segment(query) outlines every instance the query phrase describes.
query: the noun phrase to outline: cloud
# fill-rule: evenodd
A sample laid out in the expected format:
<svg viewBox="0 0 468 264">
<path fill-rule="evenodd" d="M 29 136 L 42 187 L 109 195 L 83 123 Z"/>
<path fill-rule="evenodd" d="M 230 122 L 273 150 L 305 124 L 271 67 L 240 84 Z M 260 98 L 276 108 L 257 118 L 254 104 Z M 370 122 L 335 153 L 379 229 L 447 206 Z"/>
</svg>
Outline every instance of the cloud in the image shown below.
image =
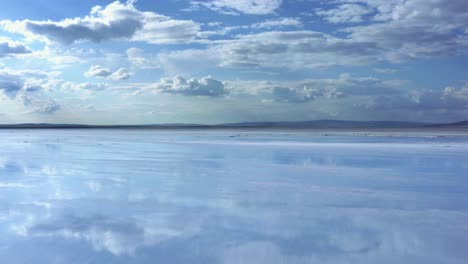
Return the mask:
<svg viewBox="0 0 468 264">
<path fill-rule="evenodd" d="M 227 41 L 213 48 L 210 52 L 214 52 L 219 56 L 220 62 L 220 66 L 238 68 L 282 68 L 295 69 L 329 67 L 339 65 L 361 65 L 370 63 L 379 60 L 380 52 L 378 46 L 371 42 L 358 42 L 348 39 L 337 38 L 324 33 L 306 30 L 300 31 L 273 31 L 254 34 L 239 35 L 237 39 L 231 41 Z"/>
<path fill-rule="evenodd" d="M 274 87 L 272 91 L 273 100 L 277 102 L 302 103 L 309 102 L 321 97 L 330 98 L 334 98 L 341 95 L 335 89 L 330 87 L 318 88 L 313 88 L 305 86 L 301 89 L 294 89 L 283 87 Z"/>
<path fill-rule="evenodd" d="M 385 74 L 392 74 L 398 72 L 398 70 L 390 68 L 374 68 L 373 70 L 378 73 Z"/>
<path fill-rule="evenodd" d="M 4 72 L 0 72 L 0 91 L 2 91 L 7 97 L 11 98 L 15 98 L 18 92 L 23 89 L 25 85 L 23 80 L 18 76 L 12 75 L 8 73 Z"/>
<path fill-rule="evenodd" d="M 464 86 L 458 89 L 450 86 L 445 88 L 442 93 L 443 95 L 442 99 L 449 100 L 453 99 L 462 101 L 465 107 L 468 107 L 468 84 L 467 82 Z"/>
<path fill-rule="evenodd" d="M 264 21 L 251 24 L 247 25 L 237 26 L 223 26 L 222 23 L 207 23 L 206 25 L 209 27 L 214 27 L 216 28 L 199 32 L 198 35 L 199 38 L 208 38 L 212 36 L 219 35 L 226 35 L 234 31 L 247 30 L 270 30 L 274 28 L 297 27 L 302 27 L 303 24 L 300 18 L 289 18 L 285 17 L 283 18 L 273 19 L 269 19 Z"/>
<path fill-rule="evenodd" d="M 30 228 L 27 232 L 35 236 L 54 236 L 84 240 L 92 244 L 93 248 L 98 251 L 106 250 L 115 255 L 132 254 L 139 244 L 145 244 L 141 241 L 144 237 L 144 230 L 140 227 L 131 222 L 113 222 L 108 219 L 100 217 L 90 218 L 81 218 L 69 215 L 66 219 L 44 224 L 39 224 Z"/>
<path fill-rule="evenodd" d="M 202 2 L 200 1 L 192 1 L 191 3 L 194 8 L 203 7 L 208 8 L 214 11 L 230 15 L 235 15 L 240 13 L 252 15 L 264 15 L 273 13 L 282 5 L 282 0 L 238 0 L 234 1 L 228 0 L 211 0 Z"/>
<path fill-rule="evenodd" d="M 210 77 L 205 77 L 199 80 L 195 79 L 191 79 L 187 80 L 182 77 L 178 76 L 172 79 L 166 78 L 162 79 L 151 87 L 156 92 L 160 93 L 177 94 L 188 96 L 206 96 L 217 97 L 225 95 L 228 93 L 225 83 Z"/>
<path fill-rule="evenodd" d="M 49 86 L 49 81 L 58 74 L 55 72 L 47 72 L 35 70 L 18 70 L 4 69 L 0 71 L 0 91 L 5 95 L 11 99 L 13 99 L 21 92 L 36 92 L 44 90 L 45 88 Z"/>
<path fill-rule="evenodd" d="M 161 56 L 163 66 L 187 68 L 187 65 L 196 65 L 197 70 L 200 64 L 199 56 L 207 57 L 219 67 L 254 70 L 284 69 L 295 70 L 340 66 L 355 66 L 375 64 L 383 62 L 402 63 L 411 60 L 431 57 L 450 56 L 468 51 L 468 36 L 466 32 L 468 17 L 468 5 L 465 0 L 441 1 L 408 0 L 403 2 L 395 0 L 386 1 L 376 0 L 341 0 L 332 2 L 333 8 L 322 8 L 319 12 L 323 17 L 335 23 L 348 22 L 364 22 L 358 26 L 345 25 L 338 28 L 336 33 L 326 33 L 309 30 L 276 30 L 253 33 L 243 32 L 228 39 L 209 41 L 210 45 L 205 49 L 193 49 L 166 53 Z M 288 20 L 282 19 L 269 20 L 248 26 L 250 30 L 255 27 L 262 29 L 279 26 L 283 24 L 297 24 L 301 21 Z M 243 26 L 227 26 L 200 33 L 202 38 L 216 35 L 224 35 L 235 30 L 248 28 Z M 194 61 L 187 60 L 190 54 L 199 54 L 193 57 Z M 219 28 L 219 23 L 213 25 Z"/>
<path fill-rule="evenodd" d="M 82 90 L 97 91 L 101 91 L 106 89 L 110 86 L 106 83 L 96 83 L 84 82 L 86 83 L 77 84 L 75 85 L 70 83 L 71 88 L 77 90 Z"/>
<path fill-rule="evenodd" d="M 117 71 L 110 75 L 110 79 L 113 80 L 126 80 L 130 78 L 130 74 L 126 69 L 122 68 L 121 68 L 117 70 Z"/>
<path fill-rule="evenodd" d="M 0 92 L 4 94 L 9 100 L 27 109 L 26 113 L 52 114 L 61 109 L 59 104 L 51 98 L 48 97 L 45 92 L 50 83 L 49 78 L 54 75 L 54 73 L 50 73 L 38 71 L 22 71 L 4 70 L 0 72 Z"/>
<path fill-rule="evenodd" d="M 23 105 L 31 109 L 27 111 L 27 113 L 38 114 L 52 114 L 60 110 L 61 106 L 54 100 L 50 98 L 44 99 L 37 99 L 33 97 L 28 96 L 24 96 L 23 98 L 22 96 Z"/>
<path fill-rule="evenodd" d="M 183 43 L 192 41 L 197 35 L 200 29 L 200 25 L 192 20 L 175 20 L 165 16 L 150 12 L 143 12 L 144 16 L 143 28 L 136 32 L 135 36 L 133 36 L 132 40 L 146 42 L 156 44 Z"/>
<path fill-rule="evenodd" d="M 314 79 L 291 82 L 273 82 L 268 85 L 261 83 L 264 98 L 265 96 L 267 101 L 270 94 L 273 101 L 277 102 L 300 103 L 304 103 L 320 99 L 339 99 L 347 97 L 360 96 L 366 96 L 389 95 L 401 93 L 400 87 L 398 87 L 401 83 L 397 81 L 384 81 L 376 78 L 366 77 L 354 77 L 348 74 L 341 74 L 337 79 Z M 259 94 L 258 90 L 254 89 L 253 94 Z"/>
<path fill-rule="evenodd" d="M 320 9 L 316 11 L 316 14 L 322 17 L 329 22 L 334 23 L 358 23 L 364 21 L 364 16 L 369 14 L 373 12 L 373 9 L 369 8 L 369 7 L 357 4 L 344 4 L 337 7 L 338 8 L 330 9 Z"/>
<path fill-rule="evenodd" d="M 114 72 L 107 68 L 105 68 L 99 65 L 92 65 L 88 71 L 84 73 L 84 76 L 88 78 L 97 77 L 108 77 L 108 79 L 116 81 L 121 80 L 126 80 L 130 78 L 130 74 L 126 69 L 122 68 L 120 68 Z"/>
<path fill-rule="evenodd" d="M 468 4 L 465 0 L 439 1 L 409 0 L 404 2 L 393 0 L 389 1 L 361 0 L 344 0 L 340 2 L 352 2 L 369 6 L 378 11 L 372 20 L 377 23 L 357 27 L 353 27 L 345 29 L 346 32 L 350 33 L 349 38 L 361 42 L 371 42 L 376 44 L 382 52 L 386 60 L 396 62 L 422 57 L 447 55 L 454 54 L 462 50 L 466 50 L 468 35 L 460 32 L 466 28 L 468 17 Z"/>
<path fill-rule="evenodd" d="M 384 117 L 405 120 L 417 120 L 422 118 L 426 120 L 430 119 L 435 120 L 443 120 L 443 122 L 452 121 L 465 118 L 468 113 L 468 83 L 459 88 L 449 87 L 438 89 L 423 89 L 425 88 L 402 90 L 398 93 L 392 94 L 379 94 L 368 97 L 371 101 L 360 101 L 355 103 L 353 107 L 358 114 L 367 112 L 378 113 L 380 117 Z"/>
<path fill-rule="evenodd" d="M 251 28 L 262 29 L 269 29 L 277 27 L 289 27 L 293 26 L 294 27 L 302 26 L 302 21 L 298 18 L 281 18 L 279 19 L 271 19 L 261 22 L 253 24 L 250 26 Z"/>
<path fill-rule="evenodd" d="M 129 61 L 132 65 L 138 68 L 143 69 L 152 69 L 159 68 L 159 66 L 156 58 L 151 59 L 142 49 L 133 47 L 128 49 L 127 49 L 126 53 Z"/>
<path fill-rule="evenodd" d="M 72 215 L 67 215 L 57 219 L 53 219 L 43 223 L 38 223 L 34 225 L 25 227 L 27 234 L 37 237 L 42 237 L 46 236 L 87 241 L 91 244 L 94 250 L 101 251 L 105 250 L 116 256 L 127 255 L 133 255 L 138 248 L 155 244 L 162 241 L 171 239 L 180 235 L 178 231 L 167 228 L 150 226 L 143 221 L 134 222 L 134 219 L 127 219 L 118 220 L 103 216 L 80 217 Z"/>
<path fill-rule="evenodd" d="M 31 51 L 25 46 L 21 43 L 17 42 L 7 41 L 0 39 L 0 58 L 3 57 L 14 55 L 25 54 L 31 53 Z"/>
<path fill-rule="evenodd" d="M 85 71 L 84 76 L 88 78 L 95 77 L 106 77 L 111 75 L 112 74 L 111 70 L 107 68 L 103 68 L 103 67 L 98 65 L 94 65 L 90 67 L 90 68 L 86 73 Z"/>
<path fill-rule="evenodd" d="M 84 17 L 69 18 L 59 21 L 38 21 L 28 20 L 16 21 L 4 20 L 0 21 L 0 25 L 4 30 L 15 33 L 20 33 L 31 39 L 49 40 L 66 44 L 82 41 L 102 42 L 114 39 L 124 39 L 154 43 L 172 43 L 189 41 L 195 37 L 199 28 L 198 24 L 190 20 L 174 20 L 169 17 L 157 14 L 153 12 L 143 12 L 136 9 L 131 2 L 124 4 L 116 1 L 104 7 L 96 6 L 91 10 L 90 14 Z"/>
</svg>

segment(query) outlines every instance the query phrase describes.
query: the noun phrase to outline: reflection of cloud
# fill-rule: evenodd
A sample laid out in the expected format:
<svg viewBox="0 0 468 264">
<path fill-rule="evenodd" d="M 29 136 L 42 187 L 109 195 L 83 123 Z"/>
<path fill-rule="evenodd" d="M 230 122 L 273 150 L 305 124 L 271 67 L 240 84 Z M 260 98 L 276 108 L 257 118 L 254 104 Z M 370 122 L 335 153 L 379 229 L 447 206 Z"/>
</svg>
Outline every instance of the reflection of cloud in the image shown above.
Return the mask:
<svg viewBox="0 0 468 264">
<path fill-rule="evenodd" d="M 95 250 L 99 251 L 106 250 L 115 255 L 133 254 L 138 247 L 147 246 L 172 238 L 179 235 L 179 231 L 161 227 L 155 228 L 143 226 L 130 219 L 113 219 L 101 216 L 89 217 L 80 217 L 72 215 L 67 215 L 62 218 L 37 224 L 20 229 L 25 231 L 25 235 L 34 236 L 50 236 L 82 240 L 86 241 L 92 245 Z"/>
<path fill-rule="evenodd" d="M 0 182 L 0 188 L 27 188 L 31 186 L 19 183 Z"/>
</svg>

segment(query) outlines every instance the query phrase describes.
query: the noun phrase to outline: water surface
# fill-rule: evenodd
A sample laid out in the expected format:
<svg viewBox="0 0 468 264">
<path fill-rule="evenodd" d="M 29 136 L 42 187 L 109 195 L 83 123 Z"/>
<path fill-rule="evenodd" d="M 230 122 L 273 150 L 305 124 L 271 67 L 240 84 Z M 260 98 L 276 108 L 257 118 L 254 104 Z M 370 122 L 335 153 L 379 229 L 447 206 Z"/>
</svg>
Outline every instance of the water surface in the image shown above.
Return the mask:
<svg viewBox="0 0 468 264">
<path fill-rule="evenodd" d="M 468 263 L 468 137 L 461 133 L 358 133 L 219 131 L 120 130 L 0 130 L 0 263 L 323 263 Z"/>
</svg>

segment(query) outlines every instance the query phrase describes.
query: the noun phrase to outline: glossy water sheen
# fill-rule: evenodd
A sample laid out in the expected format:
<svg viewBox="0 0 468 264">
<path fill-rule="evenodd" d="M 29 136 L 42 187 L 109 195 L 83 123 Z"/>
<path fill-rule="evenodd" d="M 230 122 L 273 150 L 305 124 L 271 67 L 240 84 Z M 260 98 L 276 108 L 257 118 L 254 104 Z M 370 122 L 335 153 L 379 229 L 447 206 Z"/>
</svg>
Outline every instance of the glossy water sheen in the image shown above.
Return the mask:
<svg viewBox="0 0 468 264">
<path fill-rule="evenodd" d="M 0 263 L 312 263 L 468 263 L 468 139 L 462 134 L 435 137 L 427 133 L 405 133 L 401 135 L 337 133 L 246 132 L 232 131 L 217 132 L 120 130 L 0 130 Z"/>
</svg>

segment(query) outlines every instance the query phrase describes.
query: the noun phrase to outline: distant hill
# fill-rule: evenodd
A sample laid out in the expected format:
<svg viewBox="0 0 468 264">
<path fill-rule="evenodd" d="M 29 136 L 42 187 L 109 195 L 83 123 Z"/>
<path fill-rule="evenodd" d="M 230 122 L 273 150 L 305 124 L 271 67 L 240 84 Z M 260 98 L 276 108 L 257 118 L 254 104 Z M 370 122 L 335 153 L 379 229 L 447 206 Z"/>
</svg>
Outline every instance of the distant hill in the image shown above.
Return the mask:
<svg viewBox="0 0 468 264">
<path fill-rule="evenodd" d="M 468 128 L 468 121 L 463 121 L 459 122 L 450 123 L 438 124 L 433 124 L 425 125 L 428 127 L 444 127 L 448 128 L 452 127 L 467 128 Z"/>
<path fill-rule="evenodd" d="M 422 123 L 408 122 L 384 121 L 353 121 L 331 120 L 317 120 L 313 121 L 304 121 L 282 122 L 249 122 L 235 123 L 223 124 L 219 126 L 232 127 L 254 127 L 287 128 L 399 128 L 418 127 L 422 127 L 426 124 Z"/>
<path fill-rule="evenodd" d="M 266 129 L 270 128 L 291 129 L 353 129 L 400 128 L 468 128 L 468 121 L 435 124 L 412 122 L 384 121 L 354 121 L 332 120 L 314 120 L 312 121 L 301 121 L 267 122 L 250 122 L 230 123 L 211 125 L 178 123 L 170 124 L 129 125 L 97 125 L 75 124 L 59 124 L 37 123 L 13 124 L 0 124 L 0 129 L 87 129 L 172 129 L 211 129 L 234 128 L 262 128 Z"/>
</svg>

